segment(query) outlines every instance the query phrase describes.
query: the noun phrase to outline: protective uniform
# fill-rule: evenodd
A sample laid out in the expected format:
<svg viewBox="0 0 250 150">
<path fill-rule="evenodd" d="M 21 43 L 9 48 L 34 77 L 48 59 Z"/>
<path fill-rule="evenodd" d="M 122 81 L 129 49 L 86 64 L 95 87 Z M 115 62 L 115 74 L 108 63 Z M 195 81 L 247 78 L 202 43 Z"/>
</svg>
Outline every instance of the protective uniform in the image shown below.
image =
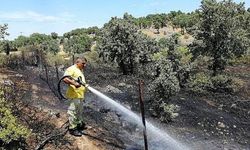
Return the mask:
<svg viewBox="0 0 250 150">
<path fill-rule="evenodd" d="M 73 85 L 69 85 L 67 90 L 66 93 L 66 98 L 70 100 L 70 104 L 67 112 L 69 116 L 69 129 L 73 129 L 77 127 L 77 125 L 82 123 L 83 121 L 83 107 L 82 103 L 84 99 L 85 91 L 86 93 L 86 88 L 83 86 L 77 88 Z M 66 69 L 64 76 L 70 76 L 76 80 L 79 78 L 77 77 L 81 77 L 83 82 L 86 83 L 85 78 L 82 71 L 76 66 L 78 65 L 73 65 Z"/>
</svg>

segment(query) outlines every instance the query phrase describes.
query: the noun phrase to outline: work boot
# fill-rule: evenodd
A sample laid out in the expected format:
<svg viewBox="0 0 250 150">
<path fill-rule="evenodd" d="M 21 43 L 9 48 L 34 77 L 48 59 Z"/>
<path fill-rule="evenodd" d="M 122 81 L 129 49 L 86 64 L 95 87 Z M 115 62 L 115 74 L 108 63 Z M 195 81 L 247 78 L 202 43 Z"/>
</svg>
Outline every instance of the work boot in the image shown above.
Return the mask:
<svg viewBox="0 0 250 150">
<path fill-rule="evenodd" d="M 83 122 L 79 123 L 81 124 L 77 124 L 77 129 L 79 130 L 83 130 L 87 129 L 86 124 Z"/>
<path fill-rule="evenodd" d="M 69 129 L 69 133 L 72 135 L 79 137 L 83 136 L 82 135 L 82 132 L 76 129 Z"/>
</svg>

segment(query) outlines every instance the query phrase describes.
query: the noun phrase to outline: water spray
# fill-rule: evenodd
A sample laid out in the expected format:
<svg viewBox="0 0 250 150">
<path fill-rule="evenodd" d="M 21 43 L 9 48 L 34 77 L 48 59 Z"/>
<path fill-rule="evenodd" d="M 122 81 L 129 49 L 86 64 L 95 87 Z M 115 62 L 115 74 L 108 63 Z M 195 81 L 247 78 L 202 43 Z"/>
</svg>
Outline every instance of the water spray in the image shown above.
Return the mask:
<svg viewBox="0 0 250 150">
<path fill-rule="evenodd" d="M 76 81 L 83 86 L 85 86 L 90 91 L 97 96 L 102 100 L 108 103 L 114 107 L 118 110 L 123 113 L 130 118 L 137 124 L 141 127 L 145 129 L 145 134 L 146 132 L 146 124 L 147 126 L 148 135 L 150 135 L 152 140 L 157 140 L 158 144 L 152 146 L 150 145 L 151 143 L 150 142 L 145 144 L 149 144 L 149 149 L 156 150 L 164 150 L 168 149 L 175 150 L 188 150 L 188 148 L 170 136 L 170 135 L 163 131 L 158 128 L 148 121 L 145 120 L 141 122 L 141 118 L 137 114 L 125 107 L 119 103 L 110 98 L 99 91 L 90 86 L 85 83 L 82 82 L 80 77 Z M 64 95 L 61 90 L 62 88 L 60 84 L 63 80 L 64 78 L 68 78 L 73 79 L 69 76 L 65 76 L 59 81 L 58 86 L 58 91 L 62 98 L 67 99 Z M 140 92 L 142 92 L 141 89 L 140 87 Z M 142 100 L 143 100 L 142 96 L 141 99 Z M 154 147 L 157 146 L 159 147 Z"/>
</svg>

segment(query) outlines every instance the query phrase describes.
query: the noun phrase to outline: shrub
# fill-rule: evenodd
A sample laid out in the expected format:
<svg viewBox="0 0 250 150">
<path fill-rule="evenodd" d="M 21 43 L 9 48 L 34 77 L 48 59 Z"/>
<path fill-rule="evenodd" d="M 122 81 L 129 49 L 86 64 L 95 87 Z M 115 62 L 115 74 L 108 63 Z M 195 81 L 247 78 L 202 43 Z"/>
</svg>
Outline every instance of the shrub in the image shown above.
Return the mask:
<svg viewBox="0 0 250 150">
<path fill-rule="evenodd" d="M 189 86 L 190 90 L 196 93 L 203 93 L 205 92 L 212 87 L 212 83 L 210 77 L 204 73 L 202 72 L 203 73 L 198 73 L 193 76 L 190 78 L 190 82 L 188 84 L 188 88 Z"/>
<path fill-rule="evenodd" d="M 175 94 L 180 90 L 179 83 L 179 82 L 176 76 L 176 72 L 173 71 L 173 69 L 172 65 L 170 61 L 166 59 L 160 59 L 157 64 L 157 65 L 159 69 L 159 74 L 155 79 L 152 84 L 151 88 L 154 94 L 158 99 L 162 98 L 167 99 L 171 96 Z"/>
<path fill-rule="evenodd" d="M 4 96 L 4 93 L 2 89 L 0 89 L 0 142 L 2 145 L 0 143 L 0 147 L 1 146 L 8 144 L 15 141 L 20 141 L 23 139 L 27 138 L 30 133 L 30 131 L 25 127 L 19 124 L 16 117 L 13 114 L 11 110 L 11 105 L 9 102 L 9 100 L 7 101 Z"/>
<path fill-rule="evenodd" d="M 87 52 L 86 52 L 83 54 L 84 56 L 88 61 L 88 62 L 93 63 L 100 63 L 100 59 L 98 53 L 95 51 L 89 51 Z"/>
<path fill-rule="evenodd" d="M 237 57 L 231 60 L 230 63 L 233 64 L 237 64 L 235 65 L 240 64 L 248 64 L 249 66 L 250 62 L 250 55 L 244 55 L 241 57 L 237 58 Z"/>
<path fill-rule="evenodd" d="M 47 62 L 49 66 L 54 66 L 56 62 L 56 64 L 62 64 L 63 65 L 68 64 L 68 61 L 65 61 L 64 57 L 60 55 L 56 54 L 58 55 L 55 55 L 51 53 L 47 53 L 46 56 L 46 62 Z"/>
<path fill-rule="evenodd" d="M 4 54 L 0 54 L 0 66 L 2 67 L 7 63 L 7 59 L 5 55 Z"/>
<path fill-rule="evenodd" d="M 213 85 L 213 91 L 216 92 L 220 92 L 233 93 L 237 92 L 241 89 L 243 88 L 244 84 L 245 83 L 241 80 L 237 78 L 234 78 L 223 75 L 218 75 L 213 77 L 212 76 L 211 81 Z"/>
<path fill-rule="evenodd" d="M 160 109 L 162 109 L 160 117 L 160 120 L 163 122 L 169 122 L 171 121 L 179 115 L 178 112 L 180 109 L 178 105 L 168 104 L 167 104 L 163 102 L 160 106 Z"/>
<path fill-rule="evenodd" d="M 229 90 L 230 88 L 231 92 L 236 93 L 234 92 L 239 92 L 243 87 L 244 89 L 245 82 L 242 80 L 238 78 L 232 78 L 232 82 L 230 86 L 229 84 Z"/>
<path fill-rule="evenodd" d="M 241 80 L 241 79 L 225 76 L 227 75 L 219 75 L 212 77 L 209 76 L 204 73 L 198 73 L 192 77 L 191 78 L 189 84 L 188 84 L 191 91 L 198 93 L 204 93 L 210 91 L 214 92 L 229 93 L 234 93 L 240 91 L 244 86 L 244 81 Z"/>
</svg>

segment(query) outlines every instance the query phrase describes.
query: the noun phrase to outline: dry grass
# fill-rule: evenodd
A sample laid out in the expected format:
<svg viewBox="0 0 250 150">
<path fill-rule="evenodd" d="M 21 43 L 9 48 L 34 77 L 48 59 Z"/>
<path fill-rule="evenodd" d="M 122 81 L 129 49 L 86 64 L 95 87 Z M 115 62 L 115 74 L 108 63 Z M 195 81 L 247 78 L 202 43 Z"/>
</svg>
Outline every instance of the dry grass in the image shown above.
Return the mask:
<svg viewBox="0 0 250 150">
<path fill-rule="evenodd" d="M 157 29 L 149 28 L 151 29 L 142 29 L 141 32 L 145 34 L 151 38 L 153 38 L 157 40 L 161 39 L 162 38 L 168 38 L 175 33 L 181 33 L 181 29 L 179 28 L 175 29 L 174 30 L 172 26 L 167 26 L 169 27 L 166 27 L 159 29 L 159 34 L 157 33 Z M 191 35 L 187 34 L 183 35 L 181 35 L 179 39 L 179 41 L 180 45 L 185 46 L 186 46 L 192 43 L 194 39 Z"/>
</svg>

